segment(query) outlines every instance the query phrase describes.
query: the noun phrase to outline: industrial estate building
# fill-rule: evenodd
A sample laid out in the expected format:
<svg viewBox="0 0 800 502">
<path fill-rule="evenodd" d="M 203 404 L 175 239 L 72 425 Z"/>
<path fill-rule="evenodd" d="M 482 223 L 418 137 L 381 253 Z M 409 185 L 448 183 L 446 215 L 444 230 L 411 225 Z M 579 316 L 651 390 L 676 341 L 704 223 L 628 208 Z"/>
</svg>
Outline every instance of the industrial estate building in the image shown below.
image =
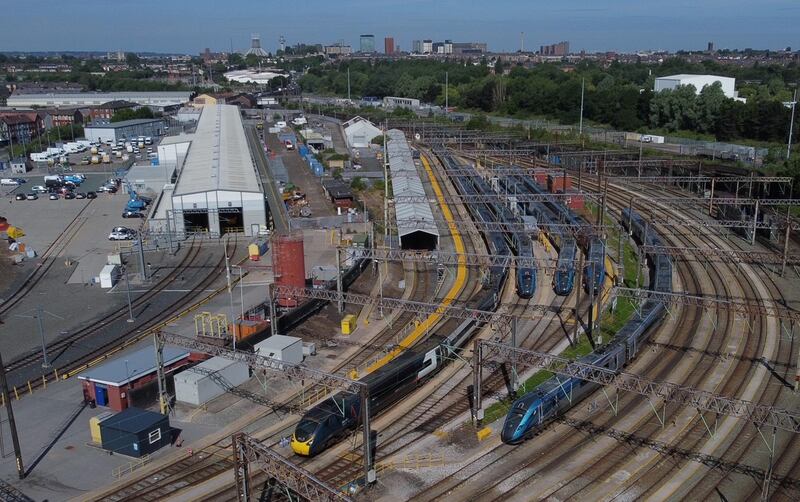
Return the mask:
<svg viewBox="0 0 800 502">
<path fill-rule="evenodd" d="M 368 148 L 372 140 L 382 134 L 382 131 L 368 120 L 357 116 L 341 124 L 345 134 L 346 142 L 350 148 Z"/>
<path fill-rule="evenodd" d="M 243 123 L 237 107 L 230 105 L 208 105 L 203 107 L 195 133 L 166 139 L 159 147 L 159 157 L 177 168 L 177 180 L 175 185 L 167 185 L 158 202 L 151 228 L 168 220 L 171 230 L 184 237 L 190 233 L 207 233 L 213 237 L 232 232 L 253 236 L 266 226 L 266 205 L 263 190 L 246 139 Z"/>
<path fill-rule="evenodd" d="M 705 86 L 713 85 L 715 82 L 719 82 L 726 97 L 733 99 L 738 99 L 738 94 L 735 90 L 735 78 L 711 75 L 678 74 L 674 75 L 656 78 L 654 88 L 655 93 L 668 89 L 672 90 L 680 86 L 686 86 L 691 85 L 695 87 L 695 91 L 699 94 Z"/>
<path fill-rule="evenodd" d="M 165 122 L 161 119 L 134 119 L 118 122 L 111 122 L 93 123 L 86 126 L 84 132 L 87 139 L 91 141 L 111 141 L 116 142 L 120 140 L 135 138 L 140 136 L 151 137 L 155 137 L 163 135 L 165 131 Z"/>
<path fill-rule="evenodd" d="M 402 197 L 427 197 L 419 173 L 414 162 L 411 150 L 402 131 L 394 129 L 387 132 L 387 151 L 391 176 L 392 189 L 394 198 L 402 202 L 395 202 L 395 209 L 398 233 L 401 249 L 425 249 L 432 250 L 438 248 L 439 234 L 430 205 L 427 201 L 421 202 L 417 201 L 409 202 L 403 201 Z"/>
<path fill-rule="evenodd" d="M 120 92 L 98 93 L 14 93 L 7 98 L 7 106 L 16 108 L 35 107 L 47 108 L 54 107 L 83 106 L 97 106 L 117 100 L 122 100 L 150 107 L 161 107 L 178 106 L 189 102 L 192 94 L 188 91 L 165 91 L 161 92 Z"/>
</svg>

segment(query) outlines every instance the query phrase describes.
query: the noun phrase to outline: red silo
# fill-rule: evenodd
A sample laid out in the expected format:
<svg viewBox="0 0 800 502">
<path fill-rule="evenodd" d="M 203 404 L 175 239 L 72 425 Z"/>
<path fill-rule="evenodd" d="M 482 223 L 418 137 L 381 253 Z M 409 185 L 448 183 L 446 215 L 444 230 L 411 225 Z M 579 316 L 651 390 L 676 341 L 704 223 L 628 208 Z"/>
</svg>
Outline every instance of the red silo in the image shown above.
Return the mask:
<svg viewBox="0 0 800 502">
<path fill-rule="evenodd" d="M 305 288 L 306 283 L 305 278 L 304 248 L 302 232 L 293 232 L 289 234 L 275 235 L 272 242 L 273 258 L 273 269 L 276 285 L 297 288 Z M 282 307 L 295 307 L 298 303 L 298 299 L 279 294 L 277 298 L 277 304 Z"/>
</svg>

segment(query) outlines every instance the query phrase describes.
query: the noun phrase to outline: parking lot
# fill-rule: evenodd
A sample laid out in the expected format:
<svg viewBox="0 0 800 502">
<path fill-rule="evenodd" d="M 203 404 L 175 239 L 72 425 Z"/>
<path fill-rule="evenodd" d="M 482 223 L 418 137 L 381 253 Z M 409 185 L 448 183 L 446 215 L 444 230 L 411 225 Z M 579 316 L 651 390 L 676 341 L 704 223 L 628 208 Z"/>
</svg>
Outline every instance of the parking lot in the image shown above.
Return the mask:
<svg viewBox="0 0 800 502">
<path fill-rule="evenodd" d="M 125 219 L 121 216 L 129 197 L 120 190 L 116 194 L 98 193 L 97 199 L 66 199 L 50 200 L 47 194 L 40 194 L 37 200 L 14 200 L 17 193 L 29 193 L 33 185 L 44 185 L 43 176 L 29 176 L 28 182 L 18 187 L 3 187 L 0 212 L 12 225 L 22 228 L 26 235 L 18 241 L 25 244 L 27 249 L 33 249 L 40 255 L 55 243 L 56 256 L 66 262 L 73 262 L 77 265 L 70 279 L 69 283 L 86 283 L 96 276 L 107 260 L 107 255 L 119 249 L 119 244 L 108 240 L 108 233 L 116 226 L 139 227 L 143 219 Z M 75 192 L 94 191 L 109 178 L 103 173 L 86 173 L 86 180 Z"/>
</svg>

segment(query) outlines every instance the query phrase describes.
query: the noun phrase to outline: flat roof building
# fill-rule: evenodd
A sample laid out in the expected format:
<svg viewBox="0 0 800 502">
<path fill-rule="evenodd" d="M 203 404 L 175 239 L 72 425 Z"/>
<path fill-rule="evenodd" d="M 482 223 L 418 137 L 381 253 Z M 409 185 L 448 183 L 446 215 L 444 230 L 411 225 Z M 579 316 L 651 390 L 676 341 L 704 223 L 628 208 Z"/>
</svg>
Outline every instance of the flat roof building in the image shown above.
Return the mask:
<svg viewBox="0 0 800 502">
<path fill-rule="evenodd" d="M 257 235 L 260 229 L 266 227 L 266 207 L 263 189 L 252 158 L 238 107 L 230 105 L 208 105 L 203 108 L 195 133 L 185 138 L 190 141 L 182 164 L 178 166 L 178 176 L 172 196 L 172 225 L 179 236 L 195 232 L 206 233 L 213 237 L 218 237 L 225 233 L 243 233 L 248 236 Z M 178 163 L 182 155 L 179 146 L 176 155 Z"/>
<path fill-rule="evenodd" d="M 161 91 L 159 92 L 101 92 L 95 93 L 91 92 L 81 93 L 60 92 L 44 93 L 20 93 L 16 92 L 7 98 L 7 106 L 19 108 L 24 107 L 37 107 L 46 108 L 72 106 L 99 106 L 112 101 L 121 100 L 132 102 L 140 105 L 162 107 L 166 106 L 181 105 L 189 102 L 192 94 L 190 91 Z"/>
<path fill-rule="evenodd" d="M 123 355 L 115 359 L 81 373 L 77 378 L 81 381 L 84 399 L 88 401 L 95 401 L 98 406 L 104 406 L 119 411 L 135 405 L 146 406 L 153 396 L 152 387 L 156 382 L 156 367 L 155 352 L 151 346 L 127 355 Z M 165 347 L 163 353 L 165 372 L 171 373 L 189 363 L 189 351 L 170 347 Z"/>
<path fill-rule="evenodd" d="M 134 119 L 118 122 L 94 122 L 84 127 L 84 135 L 88 140 L 104 142 L 109 140 L 115 142 L 125 139 L 129 140 L 141 136 L 154 138 L 163 135 L 165 131 L 165 124 L 163 119 Z"/>
<path fill-rule="evenodd" d="M 655 78 L 654 91 L 658 92 L 669 89 L 672 90 L 680 86 L 686 86 L 690 85 L 694 86 L 696 93 L 699 94 L 705 86 L 710 86 L 717 82 L 721 84 L 723 92 L 727 98 L 738 99 L 738 94 L 735 90 L 735 78 L 711 75 L 678 74 L 669 76 Z"/>
</svg>

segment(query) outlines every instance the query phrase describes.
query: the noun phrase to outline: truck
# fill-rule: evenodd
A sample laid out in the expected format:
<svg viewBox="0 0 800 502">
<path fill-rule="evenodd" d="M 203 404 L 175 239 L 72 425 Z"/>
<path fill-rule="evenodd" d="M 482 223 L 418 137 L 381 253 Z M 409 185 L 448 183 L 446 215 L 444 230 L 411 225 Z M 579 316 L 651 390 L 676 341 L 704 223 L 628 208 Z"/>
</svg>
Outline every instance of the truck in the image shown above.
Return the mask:
<svg viewBox="0 0 800 502">
<path fill-rule="evenodd" d="M 664 136 L 652 135 L 642 135 L 641 138 L 641 142 L 646 143 L 662 144 L 666 141 Z"/>
</svg>

